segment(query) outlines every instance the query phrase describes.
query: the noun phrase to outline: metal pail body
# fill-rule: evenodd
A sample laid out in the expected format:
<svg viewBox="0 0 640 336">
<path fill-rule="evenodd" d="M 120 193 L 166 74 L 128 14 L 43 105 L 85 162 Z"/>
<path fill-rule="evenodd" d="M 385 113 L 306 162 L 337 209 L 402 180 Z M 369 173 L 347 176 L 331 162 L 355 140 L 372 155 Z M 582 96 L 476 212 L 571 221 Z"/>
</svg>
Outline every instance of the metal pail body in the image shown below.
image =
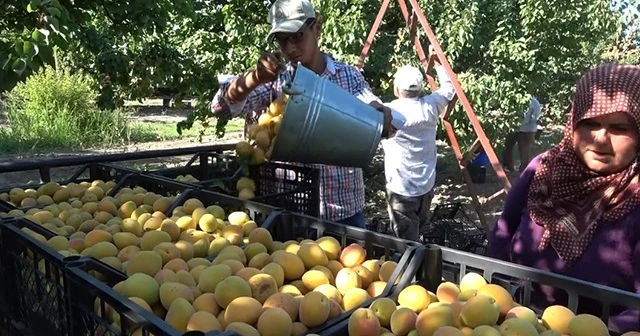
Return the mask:
<svg viewBox="0 0 640 336">
<path fill-rule="evenodd" d="M 278 161 L 322 164 L 338 166 L 365 168 L 370 164 L 380 142 L 383 123 L 383 114 L 332 82 L 316 74 L 298 63 L 293 80 L 283 91 L 290 95 L 271 158 Z"/>
</svg>

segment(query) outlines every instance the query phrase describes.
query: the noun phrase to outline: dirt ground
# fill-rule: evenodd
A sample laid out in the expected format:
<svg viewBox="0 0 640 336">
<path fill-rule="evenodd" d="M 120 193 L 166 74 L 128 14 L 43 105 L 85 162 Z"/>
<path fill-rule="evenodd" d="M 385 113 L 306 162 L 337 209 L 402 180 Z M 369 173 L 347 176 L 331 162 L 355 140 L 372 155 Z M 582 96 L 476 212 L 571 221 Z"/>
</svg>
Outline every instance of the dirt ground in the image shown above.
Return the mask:
<svg viewBox="0 0 640 336">
<path fill-rule="evenodd" d="M 461 201 L 465 213 L 480 227 L 480 222 L 474 208 L 471 204 L 471 197 L 450 147 L 440 140 L 438 146 L 438 161 L 435 194 L 432 204 L 432 209 L 438 205 Z M 119 147 L 68 152 L 62 151 L 37 154 L 0 156 L 0 164 L 12 162 L 23 159 L 44 158 L 91 155 L 111 153 L 126 153 L 142 151 L 189 147 L 222 143 L 235 143 L 243 137 L 240 132 L 226 134 L 223 139 L 217 139 L 213 136 L 206 136 L 201 144 L 194 137 L 172 141 L 134 143 Z M 383 156 L 380 148 L 369 169 L 365 170 L 367 204 L 365 210 L 368 223 L 377 226 L 378 230 L 383 231 L 388 227 L 388 215 L 385 201 Z M 180 120 L 186 115 L 186 111 L 167 110 L 156 103 L 140 109 L 134 117 L 139 122 L 155 122 L 174 123 Z M 5 190 L 11 187 L 40 182 L 38 170 L 16 172 L 0 173 L 0 189 Z M 189 156 L 118 162 L 131 168 L 146 169 L 182 165 L 192 156 Z M 495 174 L 492 168 L 488 167 L 485 183 L 475 185 L 481 203 L 504 187 Z M 482 211 L 488 224 L 492 225 L 502 210 L 504 197 L 500 197 L 482 206 Z M 559 127 L 547 127 L 535 146 L 534 154 L 541 152 L 557 140 Z M 51 168 L 52 179 L 59 181 L 67 179 L 81 167 Z M 508 176 L 512 182 L 519 176 L 515 173 Z M 517 159 L 517 152 L 513 156 Z"/>
</svg>

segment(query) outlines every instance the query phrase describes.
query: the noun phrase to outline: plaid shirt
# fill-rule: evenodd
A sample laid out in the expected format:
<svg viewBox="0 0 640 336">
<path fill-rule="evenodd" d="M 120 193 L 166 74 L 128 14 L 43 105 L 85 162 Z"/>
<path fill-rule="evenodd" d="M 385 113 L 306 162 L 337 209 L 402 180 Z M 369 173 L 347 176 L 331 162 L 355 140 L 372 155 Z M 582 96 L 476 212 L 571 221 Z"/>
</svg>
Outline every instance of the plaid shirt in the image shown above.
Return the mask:
<svg viewBox="0 0 640 336">
<path fill-rule="evenodd" d="M 358 168 L 343 167 L 315 164 L 307 164 L 303 166 L 320 168 L 320 216 L 325 220 L 337 221 L 348 218 L 363 210 L 365 193 L 362 169 Z M 327 66 L 322 76 L 346 90 L 366 103 L 379 100 L 372 92 L 368 84 L 357 68 L 343 63 L 334 61 L 331 57 L 325 54 Z M 229 109 L 234 116 L 260 111 L 269 106 L 270 102 L 282 94 L 281 89 L 287 78 L 291 78 L 295 70 L 290 63 L 276 81 L 258 86 L 244 101 L 236 102 L 228 101 Z M 229 83 L 221 84 L 221 92 L 227 91 Z M 220 101 L 214 101 L 213 104 L 222 104 L 224 95 L 219 95 Z"/>
</svg>

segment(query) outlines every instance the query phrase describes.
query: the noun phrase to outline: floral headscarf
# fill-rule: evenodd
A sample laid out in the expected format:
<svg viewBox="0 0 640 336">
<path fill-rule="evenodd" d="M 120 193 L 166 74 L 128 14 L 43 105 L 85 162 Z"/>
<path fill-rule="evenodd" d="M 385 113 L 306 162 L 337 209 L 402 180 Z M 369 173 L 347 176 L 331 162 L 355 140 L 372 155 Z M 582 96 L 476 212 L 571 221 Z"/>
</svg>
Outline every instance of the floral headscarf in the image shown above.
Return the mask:
<svg viewBox="0 0 640 336">
<path fill-rule="evenodd" d="M 557 145 L 542 156 L 540 165 L 535 172 L 528 194 L 528 207 L 530 215 L 534 222 L 544 227 L 545 231 L 539 248 L 544 249 L 550 244 L 565 262 L 570 263 L 580 258 L 590 242 L 599 224 L 609 222 L 623 217 L 640 205 L 640 161 L 638 157 L 623 171 L 605 176 L 593 172 L 581 161 L 573 147 L 573 132 L 579 121 L 616 112 L 627 112 L 635 122 L 637 129 L 640 130 L 640 67 L 627 65 L 606 64 L 591 70 L 580 79 L 577 85 L 563 139 Z"/>
</svg>

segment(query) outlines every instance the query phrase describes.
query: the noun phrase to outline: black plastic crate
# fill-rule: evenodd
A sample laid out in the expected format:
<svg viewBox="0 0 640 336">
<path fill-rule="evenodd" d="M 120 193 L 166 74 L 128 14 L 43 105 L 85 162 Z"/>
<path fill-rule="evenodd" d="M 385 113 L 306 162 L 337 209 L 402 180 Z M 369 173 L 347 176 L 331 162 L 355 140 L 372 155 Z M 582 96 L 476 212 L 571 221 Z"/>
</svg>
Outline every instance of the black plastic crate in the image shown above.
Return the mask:
<svg viewBox="0 0 640 336">
<path fill-rule="evenodd" d="M 330 236 L 336 239 L 343 248 L 353 243 L 358 244 L 363 247 L 367 254 L 367 259 L 375 258 L 395 261 L 398 264 L 383 292 L 379 297 L 389 296 L 397 288 L 405 288 L 416 277 L 423 278 L 419 273 L 425 271 L 422 262 L 426 260 L 425 256 L 426 250 L 421 244 L 386 235 L 381 234 L 363 229 L 322 220 L 309 216 L 283 211 L 269 218 L 262 227 L 270 231 L 274 240 L 283 241 L 305 239 L 317 239 L 324 236 Z M 317 327 L 310 329 L 308 333 L 314 333 L 325 335 L 325 330 L 347 318 L 357 308 L 370 305 L 376 298 L 372 298 L 360 306 L 352 309 L 332 319 Z M 393 284 L 399 279 L 398 285 Z"/>
<path fill-rule="evenodd" d="M 68 179 L 54 181 L 61 184 L 67 184 L 73 182 L 79 183 L 85 181 L 103 180 L 105 182 L 112 180 L 118 181 L 123 177 L 129 174 L 138 172 L 136 170 L 118 166 L 110 163 L 89 163 L 91 164 L 86 164 L 77 169 Z M 14 188 L 20 188 L 24 189 L 31 188 L 36 189 L 46 183 L 36 183 L 19 186 L 7 187 L 0 189 L 0 192 L 8 192 Z"/>
<path fill-rule="evenodd" d="M 442 255 L 442 274 L 446 280 L 458 283 L 464 274 L 471 272 L 475 272 L 484 276 L 487 281 L 499 284 L 508 289 L 514 295 L 516 302 L 529 307 L 532 303 L 532 295 L 535 295 L 540 285 L 549 286 L 563 291 L 566 295 L 566 302 L 557 302 L 576 312 L 586 312 L 600 317 L 607 322 L 612 309 L 631 308 L 640 310 L 640 294 L 592 283 L 551 272 L 515 264 L 495 259 L 442 247 L 441 251 Z M 591 305 L 595 303 L 602 308 L 600 312 L 585 311 L 582 304 Z M 529 308 L 536 310 L 535 305 Z"/>
<path fill-rule="evenodd" d="M 256 185 L 256 197 L 252 200 L 285 209 L 292 212 L 318 217 L 320 213 L 320 170 L 313 168 L 288 164 L 272 162 L 268 162 L 263 164 L 249 167 L 249 177 L 255 181 Z"/>
<path fill-rule="evenodd" d="M 436 206 L 430 221 L 425 225 L 420 228 L 420 232 L 421 240 L 426 244 L 433 244 L 482 255 L 486 253 L 488 242 L 486 235 L 483 229 L 477 226 L 471 218 L 465 214 L 462 204 L 459 202 L 455 202 Z"/>
<path fill-rule="evenodd" d="M 426 244 L 434 244 L 476 254 L 483 255 L 485 254 L 488 243 L 486 235 L 482 229 L 478 227 L 472 222 L 463 218 L 457 218 L 453 219 L 443 219 L 431 222 L 421 230 L 421 239 Z"/>
<path fill-rule="evenodd" d="M 432 260 L 441 258 L 441 273 L 445 280 L 458 284 L 466 273 L 473 272 L 483 275 L 488 282 L 500 285 L 509 291 L 513 296 L 515 301 L 534 310 L 536 313 L 540 313 L 546 307 L 540 307 L 531 299 L 540 296 L 540 286 L 547 286 L 561 291 L 564 297 L 555 303 L 567 307 L 575 313 L 588 313 L 600 317 L 606 324 L 612 312 L 620 311 L 627 308 L 640 310 L 640 294 L 589 282 L 555 273 L 515 264 L 504 261 L 443 247 L 436 249 L 432 249 Z M 640 331 L 640 320 L 637 327 Z M 613 331 L 611 335 L 617 335 Z"/>
<path fill-rule="evenodd" d="M 184 166 L 151 170 L 145 170 L 144 172 L 149 174 L 162 176 L 168 178 L 175 179 L 179 176 L 191 175 L 199 181 L 190 184 L 201 186 L 214 184 L 219 181 L 223 182 L 233 177 L 240 168 L 235 156 L 219 152 L 203 152 L 201 153 L 196 153 Z"/>
<path fill-rule="evenodd" d="M 64 266 L 66 262 L 63 256 L 28 234 L 22 229 L 28 229 L 41 235 L 46 239 L 56 236 L 52 232 L 24 218 L 15 218 L 0 224 L 1 239 L 0 252 L 0 261 L 3 274 L 0 285 L 6 289 L 5 298 L 9 316 L 17 323 L 21 323 L 30 334 L 39 335 L 69 335 L 69 318 L 65 293 Z"/>
<path fill-rule="evenodd" d="M 76 155 L 48 158 L 24 159 L 0 163 L 0 173 L 5 173 L 38 170 L 39 174 L 38 178 L 44 182 L 51 181 L 51 168 L 65 168 L 74 167 L 86 164 L 110 162 L 109 163 L 163 158 L 190 155 L 202 152 L 221 152 L 231 150 L 235 147 L 235 144 L 218 144 L 213 145 L 176 148 L 170 149 L 152 150 L 110 154 L 84 155 Z"/>
<path fill-rule="evenodd" d="M 61 185 L 65 185 L 73 182 L 77 183 L 84 182 L 89 182 L 97 180 L 101 180 L 105 182 L 112 180 L 118 182 L 128 175 L 137 172 L 134 170 L 107 163 L 89 163 L 91 164 L 86 164 L 81 167 L 67 179 L 58 181 L 54 181 Z M 26 189 L 37 189 L 46 183 L 36 183 L 21 186 L 5 187 L 4 189 L 0 189 L 0 193 L 9 193 L 11 189 L 17 188 Z M 7 212 L 13 209 L 28 209 L 32 207 L 15 206 L 7 202 L 0 201 L 0 212 Z"/>
<path fill-rule="evenodd" d="M 607 324 L 611 306 L 617 306 L 640 310 L 640 295 L 635 293 L 600 285 L 550 272 L 507 262 L 435 245 L 429 243 L 425 248 L 423 266 L 428 268 L 428 278 L 416 277 L 415 282 L 435 293 L 439 284 L 445 281 L 459 284 L 463 276 L 468 273 L 473 272 L 480 274 L 490 283 L 500 285 L 512 294 L 515 302 L 532 309 L 540 316 L 544 307 L 539 308 L 531 305 L 534 286 L 541 284 L 548 285 L 567 292 L 567 302 L 555 302 L 567 307 L 575 313 L 590 313 L 599 317 Z M 348 334 L 348 317 L 339 323 L 326 330 L 322 335 L 333 336 Z M 600 314 L 581 310 L 580 304 L 586 301 L 598 301 L 603 308 Z M 393 291 L 389 297 L 395 300 L 403 289 L 399 287 Z M 610 331 L 611 336 L 616 336 L 620 334 Z"/>
<path fill-rule="evenodd" d="M 117 183 L 106 196 L 115 196 L 122 188 L 127 187 L 132 188 L 141 187 L 151 192 L 164 196 L 176 196 L 188 189 L 190 186 L 186 184 L 174 181 L 153 177 L 129 170 L 105 164 L 88 164 L 86 167 L 78 171 L 70 180 L 65 183 L 73 182 L 92 181 L 96 179 L 100 179 L 104 181 L 116 181 Z M 25 212 L 34 207 L 32 207 L 19 208 Z M 1 221 L 10 219 L 13 217 L 4 217 Z M 37 205 L 36 208 L 43 208 L 44 206 Z M 91 171 L 98 172 L 91 175 Z M 92 176 L 87 179 L 86 176 Z"/>
<path fill-rule="evenodd" d="M 26 335 L 25 333 L 24 326 L 21 324 L 16 322 L 8 317 L 9 316 L 4 315 L 2 311 L 0 311 L 0 336 L 21 336 Z"/>
<path fill-rule="evenodd" d="M 7 280 L 10 279 L 10 275 L 7 274 L 6 265 L 3 258 L 2 251 L 3 246 L 2 243 L 2 231 L 0 228 L 0 320 L 0 330 L 2 329 L 1 324 L 8 323 L 5 321 L 9 321 L 13 319 L 15 314 L 13 310 L 11 310 L 12 302 L 10 302 L 10 289 L 8 284 L 6 284 Z M 1 222 L 0 226 L 3 225 Z"/>
<path fill-rule="evenodd" d="M 162 196 L 175 196 L 179 195 L 188 189 L 193 188 L 188 184 L 143 174 L 144 173 L 134 172 L 126 175 L 118 181 L 117 185 L 110 191 L 108 195 L 113 197 L 123 188 L 130 188 L 132 189 L 138 187 L 144 188 L 148 192 L 153 192 Z"/>
<path fill-rule="evenodd" d="M 123 273 L 108 266 L 92 258 L 83 258 L 67 265 L 66 272 L 68 284 L 68 294 L 71 319 L 71 336 L 91 335 L 112 336 L 127 336 L 126 330 L 138 327 L 142 328 L 142 335 L 169 336 L 187 335 L 192 336 L 233 336 L 238 334 L 230 332 L 188 332 L 183 334 L 155 315 L 147 311 L 112 288 L 116 284 L 121 281 L 126 280 L 127 276 Z M 112 322 L 107 316 L 112 311 L 120 315 L 119 323 Z M 106 282 L 102 282 L 92 276 L 89 272 L 99 272 L 106 278 Z M 109 306 L 110 312 L 106 313 Z"/>
<path fill-rule="evenodd" d="M 172 180 L 179 176 L 189 174 L 196 178 L 198 182 L 183 182 L 196 187 L 200 187 L 213 191 L 237 196 L 236 183 L 240 177 L 248 176 L 256 183 L 255 201 L 264 203 L 299 213 L 315 216 L 319 216 L 320 171 L 314 168 L 291 164 L 274 162 L 266 162 L 260 165 L 250 165 L 247 172 L 239 165 L 235 156 L 217 152 L 197 153 L 184 166 L 144 172 L 148 174 L 161 176 Z"/>
<path fill-rule="evenodd" d="M 233 211 L 244 211 L 260 226 L 269 216 L 272 212 L 283 210 L 268 205 L 256 202 L 252 200 L 242 200 L 236 197 L 201 189 L 188 189 L 179 196 L 172 204 L 167 211 L 166 215 L 171 216 L 175 208 L 184 204 L 188 199 L 195 198 L 201 201 L 205 207 L 213 205 L 220 205 L 225 211 L 226 215 Z"/>
<path fill-rule="evenodd" d="M 451 202 L 453 203 L 438 204 L 434 209 L 430 218 L 430 221 L 434 221 L 444 219 L 453 219 L 457 217 L 463 209 L 463 204 L 460 202 Z"/>
<path fill-rule="evenodd" d="M 16 209 L 16 207 L 9 203 L 4 201 L 0 200 L 0 212 L 4 212 L 6 213 L 14 209 Z"/>
</svg>

